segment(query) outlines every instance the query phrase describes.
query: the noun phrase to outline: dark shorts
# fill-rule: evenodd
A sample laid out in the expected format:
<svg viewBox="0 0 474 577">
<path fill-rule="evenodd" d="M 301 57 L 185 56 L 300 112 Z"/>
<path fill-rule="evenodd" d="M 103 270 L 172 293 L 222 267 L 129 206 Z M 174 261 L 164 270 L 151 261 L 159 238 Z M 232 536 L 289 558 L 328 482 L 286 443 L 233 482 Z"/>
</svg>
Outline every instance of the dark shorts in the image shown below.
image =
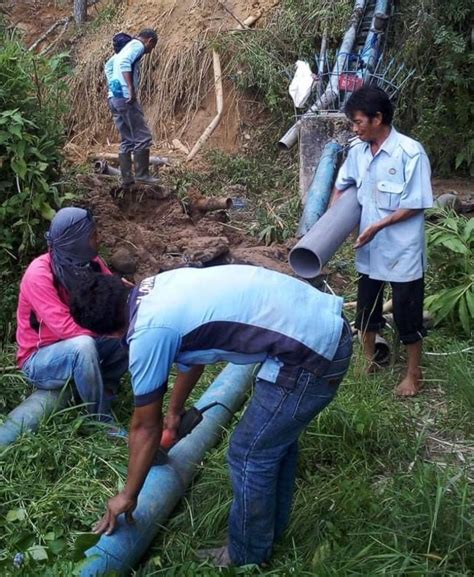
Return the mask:
<svg viewBox="0 0 474 577">
<path fill-rule="evenodd" d="M 392 291 L 394 320 L 400 335 L 400 340 L 405 344 L 413 344 L 427 335 L 423 323 L 424 277 L 414 281 L 406 282 L 391 282 Z M 366 274 L 361 274 L 358 283 L 357 312 L 355 326 L 360 331 L 378 331 L 384 327 L 386 323 L 382 313 L 384 294 L 385 281 L 370 279 Z"/>
</svg>

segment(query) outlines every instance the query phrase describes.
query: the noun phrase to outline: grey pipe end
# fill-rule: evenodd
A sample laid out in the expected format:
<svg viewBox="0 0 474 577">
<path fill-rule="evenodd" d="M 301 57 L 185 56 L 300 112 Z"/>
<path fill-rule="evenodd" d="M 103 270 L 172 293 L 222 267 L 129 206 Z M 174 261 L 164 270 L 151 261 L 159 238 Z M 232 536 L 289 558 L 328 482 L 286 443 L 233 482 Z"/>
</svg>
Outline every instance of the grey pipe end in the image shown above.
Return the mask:
<svg viewBox="0 0 474 577">
<path fill-rule="evenodd" d="M 290 150 L 291 146 L 288 146 L 283 140 L 279 140 L 277 144 L 279 150 L 284 151 L 286 152 Z"/>
<path fill-rule="evenodd" d="M 310 279 L 317 277 L 321 273 L 322 265 L 321 261 L 315 253 L 307 248 L 300 247 L 296 247 L 289 253 L 289 263 L 291 267 L 297 275 L 303 278 Z"/>
</svg>

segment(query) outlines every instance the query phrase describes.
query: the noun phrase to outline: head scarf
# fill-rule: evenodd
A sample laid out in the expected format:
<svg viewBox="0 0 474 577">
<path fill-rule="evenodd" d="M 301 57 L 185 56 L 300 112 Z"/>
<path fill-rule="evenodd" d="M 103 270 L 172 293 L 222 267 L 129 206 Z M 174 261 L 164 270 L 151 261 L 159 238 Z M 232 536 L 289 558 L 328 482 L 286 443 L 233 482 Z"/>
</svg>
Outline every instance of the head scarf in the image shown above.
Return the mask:
<svg viewBox="0 0 474 577">
<path fill-rule="evenodd" d="M 67 289 L 71 290 L 78 275 L 85 271 L 90 264 L 91 260 L 97 256 L 97 251 L 91 247 L 90 240 L 96 226 L 91 213 L 87 210 L 74 207 L 67 207 L 58 211 L 51 223 L 49 231 L 45 235 L 51 255 L 53 272 L 58 281 Z"/>
</svg>

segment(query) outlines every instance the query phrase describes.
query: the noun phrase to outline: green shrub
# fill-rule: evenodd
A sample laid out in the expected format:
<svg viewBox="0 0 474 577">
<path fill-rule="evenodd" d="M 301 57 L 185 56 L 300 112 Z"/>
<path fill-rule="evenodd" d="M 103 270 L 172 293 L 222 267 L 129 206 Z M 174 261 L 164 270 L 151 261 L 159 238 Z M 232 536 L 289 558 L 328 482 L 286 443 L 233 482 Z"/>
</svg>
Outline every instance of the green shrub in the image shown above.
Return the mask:
<svg viewBox="0 0 474 577">
<path fill-rule="evenodd" d="M 0 281 L 3 286 L 10 286 L 16 282 L 23 267 L 31 256 L 37 252 L 42 244 L 44 230 L 61 200 L 57 183 L 59 179 L 61 158 L 60 149 L 64 139 L 64 131 L 61 119 L 64 108 L 64 56 L 58 56 L 48 60 L 27 51 L 13 34 L 0 27 L 0 233 Z M 10 293 L 7 300 L 2 298 L 0 317 L 0 330 L 10 323 L 14 303 Z"/>
<path fill-rule="evenodd" d="M 436 173 L 446 175 L 458 170 L 474 174 L 474 124 L 472 120 L 473 107 L 470 87 L 473 59 L 471 33 L 471 26 L 474 15 L 473 3 L 469 0 L 424 0 L 417 2 L 402 0 L 394 19 L 393 48 L 403 46 L 399 58 L 410 68 L 415 67 L 415 74 L 410 83 L 403 92 L 399 107 L 398 115 L 402 128 L 408 130 L 425 145 Z"/>
<path fill-rule="evenodd" d="M 436 291 L 425 299 L 425 303 L 428 309 L 432 311 L 438 323 L 445 319 L 450 319 L 454 325 L 460 324 L 467 335 L 471 333 L 474 323 L 474 220 L 459 216 L 452 212 L 439 211 L 436 222 L 429 223 L 427 230 L 428 238 L 429 257 L 431 266 L 432 288 Z"/>
</svg>

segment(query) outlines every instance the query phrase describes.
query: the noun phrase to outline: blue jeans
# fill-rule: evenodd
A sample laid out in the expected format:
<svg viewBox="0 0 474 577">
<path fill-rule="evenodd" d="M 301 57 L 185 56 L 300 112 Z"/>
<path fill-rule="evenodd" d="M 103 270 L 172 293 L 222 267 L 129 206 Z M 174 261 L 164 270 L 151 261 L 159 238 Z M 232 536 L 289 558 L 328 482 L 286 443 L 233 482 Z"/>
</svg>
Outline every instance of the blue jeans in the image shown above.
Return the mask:
<svg viewBox="0 0 474 577">
<path fill-rule="evenodd" d="M 229 524 L 229 553 L 234 565 L 260 564 L 268 560 L 271 554 L 274 541 L 282 535 L 288 524 L 294 491 L 298 449 L 298 437 L 308 424 L 332 401 L 349 366 L 352 352 L 352 333 L 346 321 L 338 348 L 333 361 L 324 375 L 320 378 L 303 369 L 294 368 L 300 372 L 294 386 L 288 387 L 258 379 L 252 399 L 243 417 L 232 436 L 228 456 L 233 493 Z"/>
<path fill-rule="evenodd" d="M 119 339 L 106 337 L 95 338 L 88 336 L 80 336 L 64 340 L 41 348 L 27 359 L 21 369 L 36 388 L 49 390 L 62 388 L 66 382 L 72 379 L 82 402 L 87 404 L 88 411 L 102 421 L 108 422 L 112 421 L 111 410 L 111 403 L 118 391 L 120 379 L 128 367 L 128 353 L 121 345 Z"/>
</svg>

